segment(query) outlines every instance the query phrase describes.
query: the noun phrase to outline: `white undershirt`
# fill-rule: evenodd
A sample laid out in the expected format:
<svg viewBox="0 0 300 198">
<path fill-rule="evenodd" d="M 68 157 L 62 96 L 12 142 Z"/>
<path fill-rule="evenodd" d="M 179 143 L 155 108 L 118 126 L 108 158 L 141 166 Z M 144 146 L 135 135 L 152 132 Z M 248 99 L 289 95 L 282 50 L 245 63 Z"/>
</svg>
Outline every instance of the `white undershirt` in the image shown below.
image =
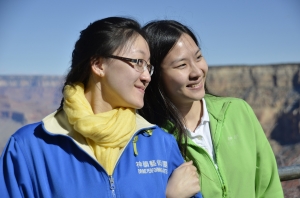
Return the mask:
<svg viewBox="0 0 300 198">
<path fill-rule="evenodd" d="M 209 124 L 209 117 L 206 105 L 204 98 L 202 99 L 203 115 L 201 118 L 201 121 L 197 127 L 194 132 L 193 132 L 188 129 L 187 128 L 188 134 L 188 135 L 193 141 L 195 143 L 199 146 L 206 150 L 209 155 L 210 155 L 211 159 L 215 162 L 214 157 L 214 151 L 211 136 Z"/>
</svg>

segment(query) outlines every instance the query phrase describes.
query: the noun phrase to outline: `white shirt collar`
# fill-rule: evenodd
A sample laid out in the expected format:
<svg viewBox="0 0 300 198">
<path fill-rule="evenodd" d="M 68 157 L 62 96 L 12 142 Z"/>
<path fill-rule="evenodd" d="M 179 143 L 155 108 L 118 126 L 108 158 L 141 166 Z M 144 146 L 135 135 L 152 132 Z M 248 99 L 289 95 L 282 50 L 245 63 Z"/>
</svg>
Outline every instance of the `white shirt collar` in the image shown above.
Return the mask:
<svg viewBox="0 0 300 198">
<path fill-rule="evenodd" d="M 202 97 L 202 102 L 203 106 L 202 104 L 203 111 L 203 115 L 201 119 L 201 124 L 205 122 L 209 122 L 209 116 L 208 111 L 206 105 L 205 99 L 203 98 Z"/>
<path fill-rule="evenodd" d="M 199 130 L 196 130 L 200 127 L 199 126 L 204 124 L 208 122 L 209 122 L 209 116 L 208 111 L 206 105 L 205 99 L 204 98 L 200 99 L 202 100 L 203 115 L 202 115 L 200 123 L 198 125 L 195 130 L 197 133 L 194 133 L 187 128 L 185 127 L 189 133 L 187 134 L 191 137 L 196 135 L 195 134 L 197 135 L 199 133 Z"/>
</svg>

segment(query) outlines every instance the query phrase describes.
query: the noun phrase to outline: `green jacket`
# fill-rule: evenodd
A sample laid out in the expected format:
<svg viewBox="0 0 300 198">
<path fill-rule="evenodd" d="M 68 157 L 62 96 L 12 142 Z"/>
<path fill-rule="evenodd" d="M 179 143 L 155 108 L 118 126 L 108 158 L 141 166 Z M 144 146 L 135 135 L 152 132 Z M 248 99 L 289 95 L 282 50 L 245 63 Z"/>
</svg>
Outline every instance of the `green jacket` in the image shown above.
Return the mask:
<svg viewBox="0 0 300 198">
<path fill-rule="evenodd" d="M 187 157 L 192 160 L 200 172 L 201 178 L 200 182 L 201 190 L 204 198 L 217 198 L 221 197 L 232 198 L 279 198 L 283 197 L 283 193 L 278 173 L 277 166 L 273 152 L 260 124 L 255 115 L 252 109 L 245 101 L 235 98 L 217 97 L 206 94 L 205 99 L 207 107 L 209 113 L 211 134 L 218 168 L 217 169 L 208 153 L 203 149 L 195 144 L 191 139 L 188 139 Z"/>
</svg>

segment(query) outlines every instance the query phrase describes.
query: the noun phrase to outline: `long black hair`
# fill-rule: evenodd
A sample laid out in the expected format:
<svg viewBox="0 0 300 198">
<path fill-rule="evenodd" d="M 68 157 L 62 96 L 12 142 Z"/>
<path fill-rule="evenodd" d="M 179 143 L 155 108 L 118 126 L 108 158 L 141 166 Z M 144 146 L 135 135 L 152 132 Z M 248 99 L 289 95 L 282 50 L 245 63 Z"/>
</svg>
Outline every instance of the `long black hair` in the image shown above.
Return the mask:
<svg viewBox="0 0 300 198">
<path fill-rule="evenodd" d="M 169 52 L 177 42 L 184 33 L 189 35 L 193 39 L 197 46 L 199 46 L 198 41 L 196 37 L 192 31 L 186 26 L 176 21 L 172 20 L 161 20 L 157 21 L 153 21 L 147 24 L 143 28 L 147 35 L 147 40 L 149 45 L 151 57 L 150 60 L 151 64 L 154 65 L 154 72 L 151 78 L 151 82 L 147 88 L 145 93 L 144 102 L 144 107 L 138 112 L 150 122 L 156 124 L 161 127 L 165 127 L 168 121 L 172 123 L 172 128 L 168 132 L 172 134 L 176 134 L 177 141 L 182 154 L 186 158 L 187 133 L 185 129 L 184 120 L 181 114 L 174 104 L 171 101 L 166 94 L 161 76 L 162 68 L 161 70 L 161 65 L 164 59 Z"/>
</svg>

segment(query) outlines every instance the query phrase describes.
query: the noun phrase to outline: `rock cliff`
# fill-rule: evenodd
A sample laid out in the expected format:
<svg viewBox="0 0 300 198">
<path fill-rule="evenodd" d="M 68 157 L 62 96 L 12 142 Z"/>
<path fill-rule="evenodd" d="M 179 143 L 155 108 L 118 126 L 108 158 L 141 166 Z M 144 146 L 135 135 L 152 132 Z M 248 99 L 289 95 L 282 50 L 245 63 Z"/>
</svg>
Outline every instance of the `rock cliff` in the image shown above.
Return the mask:
<svg viewBox="0 0 300 198">
<path fill-rule="evenodd" d="M 5 119 L 5 118 L 13 120 L 22 124 L 38 121 L 46 115 L 51 112 L 55 110 L 59 105 L 61 97 L 62 97 L 61 92 L 62 82 L 63 78 L 60 76 L 0 76 L 0 118 Z"/>
</svg>

